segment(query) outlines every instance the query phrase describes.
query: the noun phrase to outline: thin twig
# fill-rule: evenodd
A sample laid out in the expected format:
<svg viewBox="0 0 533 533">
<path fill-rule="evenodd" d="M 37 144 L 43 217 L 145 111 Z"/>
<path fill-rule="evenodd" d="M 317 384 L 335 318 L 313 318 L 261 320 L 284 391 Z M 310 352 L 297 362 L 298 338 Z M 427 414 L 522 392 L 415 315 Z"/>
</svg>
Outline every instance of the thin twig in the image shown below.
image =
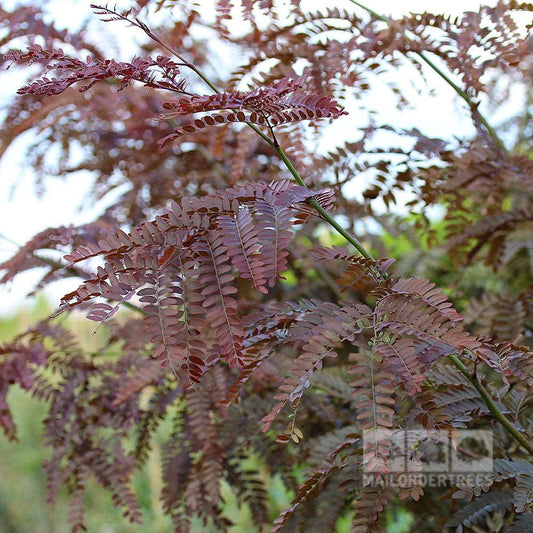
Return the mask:
<svg viewBox="0 0 533 533">
<path fill-rule="evenodd" d="M 526 436 L 519 432 L 509 419 L 502 413 L 487 391 L 476 377 L 470 373 L 468 369 L 455 353 L 448 354 L 448 358 L 456 367 L 476 389 L 487 407 L 496 420 L 501 423 L 508 433 L 533 456 L 533 444 Z"/>
<path fill-rule="evenodd" d="M 417 55 L 431 68 L 466 102 L 470 109 L 473 116 L 483 125 L 490 136 L 494 141 L 502 152 L 507 154 L 508 152 L 503 142 L 499 137 L 494 129 L 479 110 L 479 103 L 472 100 L 464 89 L 460 87 L 444 72 L 422 51 L 413 51 Z M 390 24 L 391 20 L 383 15 L 380 14 L 363 4 L 355 0 L 349 0 L 354 4 L 366 11 L 374 17 L 386 23 Z"/>
<path fill-rule="evenodd" d="M 523 435 L 518 431 L 499 409 L 486 390 L 476 377 L 471 375 L 467 368 L 456 354 L 449 354 L 448 358 L 465 376 L 478 392 L 495 419 L 499 421 L 512 437 L 533 455 L 533 444 Z M 500 148 L 505 152 L 505 147 L 493 129 L 479 112 L 477 106 L 460 87 L 459 87 L 421 52 L 416 53 L 434 70 L 468 103 L 471 110 L 484 126 Z M 315 199 L 311 198 L 309 202 L 326 221 L 349 242 L 356 248 L 361 255 L 367 258 L 373 258 L 369 251 L 361 244 L 357 238 L 351 235 L 339 225 Z M 195 66 L 185 61 L 178 53 L 155 36 L 144 23 L 136 20 L 134 25 L 141 28 L 147 35 L 177 57 L 200 77 L 216 94 L 221 93 L 208 78 Z M 249 126 L 274 148 L 298 184 L 305 187 L 303 179 L 277 142 L 274 136 L 274 142 L 253 124 L 248 123 Z M 391 22 L 387 18 L 379 14 L 355 0 L 349 0 L 354 4 L 365 10 L 375 17 L 385 22 Z"/>
<path fill-rule="evenodd" d="M 121 19 L 140 29 L 149 37 L 170 53 L 176 57 L 186 66 L 198 75 L 215 93 L 220 94 L 220 91 L 199 68 L 184 59 L 181 54 L 163 41 L 148 28 L 148 26 L 138 19 L 131 19 L 124 15 L 106 8 L 106 11 L 112 13 Z M 357 238 L 349 233 L 337 223 L 333 217 L 312 197 L 308 203 L 340 234 L 351 244 L 352 244 L 363 257 L 372 258 L 371 254 L 362 244 Z M 247 122 L 246 124 L 250 127 L 266 142 L 276 151 L 298 184 L 302 186 L 306 187 L 305 183 L 300 175 L 292 163 L 285 154 L 278 142 L 268 121 L 267 122 L 273 135 L 273 139 L 271 139 L 254 124 Z M 92 9 L 104 9 L 99 6 L 91 5 Z"/>
</svg>

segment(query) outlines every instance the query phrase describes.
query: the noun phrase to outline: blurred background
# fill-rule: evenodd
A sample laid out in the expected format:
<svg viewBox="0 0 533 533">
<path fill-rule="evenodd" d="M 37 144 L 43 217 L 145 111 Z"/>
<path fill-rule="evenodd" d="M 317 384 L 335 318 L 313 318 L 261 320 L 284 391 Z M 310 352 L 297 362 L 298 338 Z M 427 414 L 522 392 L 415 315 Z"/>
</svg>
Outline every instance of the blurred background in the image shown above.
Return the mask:
<svg viewBox="0 0 533 533">
<path fill-rule="evenodd" d="M 81 172 L 62 181 L 48 180 L 45 187 L 37 187 L 35 177 L 24 161 L 25 139 L 23 135 L 0 159 L 0 263 L 12 256 L 20 245 L 45 228 L 91 221 L 114 201 L 110 194 L 95 205 L 85 205 L 82 200 L 94 181 L 90 172 Z M 69 531 L 67 524 L 67 499 L 64 493 L 52 507 L 46 503 L 46 479 L 41 468 L 49 452 L 44 448 L 41 423 L 46 414 L 46 407 L 19 390 L 14 390 L 8 400 L 14 407 L 20 443 L 9 442 L 0 433 L 0 533 L 60 533 Z M 86 502 L 89 531 L 101 533 L 135 532 L 139 531 L 164 532 L 172 530 L 170 520 L 162 515 L 158 499 L 161 487 L 160 470 L 160 449 L 163 438 L 155 442 L 154 451 L 144 470 L 135 478 L 135 488 L 140 496 L 146 526 L 133 526 L 122 519 L 120 511 L 114 508 L 109 493 L 92 486 Z M 427 94 L 421 96 L 416 105 L 399 114 L 392 101 L 389 107 L 383 94 L 374 94 L 375 102 L 390 123 L 396 122 L 399 127 L 417 127 L 424 133 L 451 139 L 455 136 L 466 137 L 474 131 L 468 116 L 450 88 L 436 80 L 431 80 L 435 87 Z M 27 293 L 41 275 L 36 271 L 21 274 L 10 287 L 0 287 L 0 342 L 6 342 L 35 322 L 50 314 L 56 307 L 60 296 L 74 288 L 74 280 L 64 280 L 36 296 L 27 299 Z M 88 31 L 97 32 L 110 42 L 112 51 L 130 59 L 133 55 L 132 48 L 139 46 L 134 33 L 118 24 L 111 27 L 105 25 L 92 16 L 88 1 L 74 0 L 55 0 L 43 3 L 50 18 L 60 27 L 76 28 L 88 20 Z M 412 11 L 428 11 L 452 13 L 477 9 L 481 2 L 477 0 L 455 0 L 444 3 L 430 0 L 379 0 L 371 6 L 379 12 L 396 16 Z M 95 325 L 76 313 L 57 319 L 67 324 L 88 351 L 97 349 L 105 332 L 104 327 L 94 335 Z M 229 488 L 224 488 L 224 513 L 236 524 L 232 532 L 256 532 L 248 508 L 237 506 Z M 272 517 L 289 504 L 292 494 L 285 489 L 278 478 L 268 479 L 270 512 Z M 497 115 L 491 116 L 491 123 L 496 126 L 525 107 L 526 98 L 523 87 L 518 87 L 506 106 L 500 107 Z M 0 72 L 0 102 L 8 101 L 23 82 L 20 72 Z M 401 513 L 388 517 L 388 533 L 410 532 L 410 514 Z M 337 532 L 349 531 L 350 519 L 348 515 L 345 520 L 339 520 Z M 323 5 L 322 1 L 309 1 L 309 6 L 318 10 Z M 1 3 L 8 9 L 23 2 L 5 1 Z M 163 425 L 159 428 L 159 435 L 168 434 L 168 428 Z M 202 524 L 197 524 L 197 532 L 206 531 Z M 391 246 L 402 247 L 403 243 L 391 242 Z"/>
<path fill-rule="evenodd" d="M 49 179 L 44 187 L 35 185 L 35 176 L 24 160 L 25 139 L 31 139 L 32 133 L 27 131 L 0 158 L 0 263 L 12 256 L 16 249 L 45 228 L 72 224 L 77 225 L 91 221 L 113 203 L 114 194 L 109 194 L 96 204 L 89 205 L 83 201 L 95 178 L 90 173 L 82 171 L 60 180 Z M 428 79 L 431 90 L 417 96 L 415 104 L 399 112 L 393 99 L 376 89 L 369 97 L 368 108 L 377 108 L 379 113 L 376 118 L 385 117 L 388 122 L 400 128 L 416 127 L 426 135 L 451 139 L 473 135 L 474 129 L 468 114 L 452 89 L 435 76 Z M 107 43 L 117 59 L 129 60 L 134 56 L 143 35 L 121 24 L 106 25 L 91 13 L 89 0 L 51 0 L 40 3 L 57 26 L 74 30 L 87 22 L 87 31 L 92 32 L 102 41 Z M 410 12 L 432 12 L 452 15 L 476 9 L 482 4 L 492 5 L 496 2 L 473 0 L 450 0 L 445 3 L 429 0 L 380 0 L 372 5 L 376 11 L 395 16 L 401 16 Z M 0 315 L 8 316 L 22 305 L 34 305 L 26 298 L 27 288 L 33 286 L 39 278 L 39 271 L 23 272 L 10 287 L 0 286 Z M 490 116 L 495 127 L 524 108 L 526 97 L 522 86 L 517 85 L 511 99 Z M 22 71 L 13 70 L 0 72 L 0 102 L 7 101 L 25 81 Z M 61 281 L 46 290 L 45 295 L 52 306 L 57 305 L 60 297 L 73 288 L 69 281 Z M 364 124 L 366 117 L 350 114 L 351 127 L 341 126 L 334 132 L 349 139 L 352 132 Z M 324 4 L 319 0 L 301 2 L 313 10 L 319 10 Z M 2 0 L 6 9 L 25 3 L 15 0 Z M 410 83 L 410 72 L 405 72 L 405 79 L 399 81 L 407 87 Z M 352 6 L 347 0 L 340 0 L 335 4 L 345 8 Z M 233 58 L 235 65 L 227 64 L 228 71 L 238 64 L 238 58 Z"/>
</svg>

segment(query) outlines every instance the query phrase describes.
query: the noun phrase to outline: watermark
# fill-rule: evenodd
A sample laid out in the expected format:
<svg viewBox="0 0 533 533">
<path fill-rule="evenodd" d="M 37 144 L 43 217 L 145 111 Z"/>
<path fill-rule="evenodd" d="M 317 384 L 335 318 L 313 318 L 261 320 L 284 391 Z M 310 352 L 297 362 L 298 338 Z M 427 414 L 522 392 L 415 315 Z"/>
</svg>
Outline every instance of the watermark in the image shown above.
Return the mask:
<svg viewBox="0 0 533 533">
<path fill-rule="evenodd" d="M 416 429 L 378 429 L 363 431 L 363 484 L 368 485 L 378 484 L 389 486 L 407 487 L 412 486 L 437 487 L 452 485 L 461 486 L 470 486 L 479 485 L 489 480 L 493 471 L 493 433 L 489 430 L 456 429 L 447 431 Z"/>
</svg>

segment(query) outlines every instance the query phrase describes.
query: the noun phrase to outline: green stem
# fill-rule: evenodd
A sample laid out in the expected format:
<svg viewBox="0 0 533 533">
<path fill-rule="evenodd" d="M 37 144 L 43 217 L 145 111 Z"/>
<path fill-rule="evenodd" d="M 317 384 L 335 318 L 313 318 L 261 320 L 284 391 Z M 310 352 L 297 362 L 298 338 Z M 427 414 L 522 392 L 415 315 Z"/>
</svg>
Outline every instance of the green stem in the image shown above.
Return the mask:
<svg viewBox="0 0 533 533">
<path fill-rule="evenodd" d="M 489 410 L 496 420 L 498 420 L 510 435 L 533 456 L 533 444 L 526 436 L 519 432 L 511 422 L 499 409 L 487 391 L 474 375 L 470 373 L 468 369 L 455 353 L 447 355 L 449 359 L 455 366 L 468 380 L 476 389 Z"/>
<path fill-rule="evenodd" d="M 418 56 L 440 76 L 444 79 L 469 106 L 473 115 L 481 122 L 489 134 L 497 144 L 501 151 L 507 154 L 508 152 L 505 146 L 494 129 L 480 112 L 478 108 L 478 103 L 472 101 L 464 90 L 457 85 L 441 70 L 422 52 L 416 52 Z"/>
<path fill-rule="evenodd" d="M 246 124 L 253 130 L 265 141 L 274 148 L 276 147 L 275 143 L 270 139 L 270 137 L 260 130 L 255 124 L 247 122 Z"/>
<path fill-rule="evenodd" d="M 533 443 L 525 436 L 517 430 L 511 422 L 500 410 L 487 391 L 474 375 L 471 374 L 468 369 L 456 354 L 451 354 L 447 356 L 455 366 L 468 380 L 475 388 L 483 401 L 493 416 L 518 443 L 533 455 Z M 450 85 L 453 89 L 468 105 L 474 117 L 482 124 L 501 150 L 505 153 L 508 153 L 503 143 L 495 131 L 485 118 L 479 111 L 478 104 L 471 100 L 466 92 L 451 80 L 451 78 L 438 67 L 428 58 L 424 52 L 416 52 L 419 57 L 443 79 Z M 363 9 L 376 18 L 382 21 L 389 23 L 389 19 L 355 0 L 349 0 L 354 4 Z"/>
<path fill-rule="evenodd" d="M 499 147 L 501 151 L 507 154 L 508 152 L 504 144 L 495 131 L 478 109 L 478 103 L 473 101 L 464 90 L 460 87 L 430 59 L 427 56 L 423 51 L 415 51 L 416 54 L 431 68 L 466 102 L 470 109 L 472 114 L 485 128 L 488 133 Z M 349 0 L 354 4 L 366 11 L 373 16 L 378 19 L 385 22 L 390 23 L 390 19 L 378 13 L 361 3 L 355 0 Z"/>
<path fill-rule="evenodd" d="M 366 11 L 370 14 L 376 18 L 380 20 L 388 23 L 390 22 L 388 18 L 374 11 L 368 7 L 355 0 L 350 0 L 351 2 Z"/>
<path fill-rule="evenodd" d="M 469 371 L 456 354 L 451 354 L 447 357 L 463 374 L 476 389 L 489 410 L 515 440 L 533 455 L 533 445 L 525 436 L 520 433 L 498 408 L 489 394 L 476 377 L 471 375 Z M 468 104 L 472 112 L 484 126 L 502 150 L 506 151 L 504 146 L 494 130 L 480 113 L 475 103 L 471 101 L 466 92 L 459 87 L 422 52 L 416 53 L 448 83 Z M 309 202 L 324 219 L 340 234 L 357 249 L 362 256 L 373 259 L 373 257 L 359 241 L 356 237 L 351 235 L 339 225 L 315 199 L 311 198 Z M 298 184 L 305 187 L 305 183 L 295 167 L 279 145 L 260 130 L 256 125 L 249 123 L 247 124 L 270 145 L 274 148 Z M 186 64 L 216 93 L 220 92 L 202 72 L 195 66 L 187 62 L 177 53 L 150 33 L 149 35 Z M 383 22 L 389 22 L 388 19 L 355 0 L 349 0 Z"/>
<path fill-rule="evenodd" d="M 312 197 L 308 203 L 340 234 L 350 243 L 354 246 L 359 253 L 364 257 L 372 259 L 372 255 L 370 254 L 356 237 L 351 235 L 339 225 L 329 213 Z M 145 26 L 140 26 L 147 35 L 180 60 L 185 65 L 198 75 L 215 93 L 220 94 L 220 90 L 209 80 L 205 74 L 193 64 L 187 61 L 175 50 L 162 41 Z M 247 122 L 246 124 L 251 128 L 266 142 L 274 148 L 293 176 L 298 184 L 305 187 L 305 183 L 292 163 L 285 154 L 277 142 L 264 133 L 254 124 Z"/>
<path fill-rule="evenodd" d="M 341 226 L 337 222 L 313 197 L 308 201 L 322 217 L 340 234 L 351 244 L 352 244 L 363 257 L 373 259 L 373 257 L 370 253 L 355 236 L 351 235 Z M 298 184 L 305 187 L 305 183 L 292 163 L 288 158 L 280 146 L 276 145 L 274 148 L 289 170 Z"/>
</svg>

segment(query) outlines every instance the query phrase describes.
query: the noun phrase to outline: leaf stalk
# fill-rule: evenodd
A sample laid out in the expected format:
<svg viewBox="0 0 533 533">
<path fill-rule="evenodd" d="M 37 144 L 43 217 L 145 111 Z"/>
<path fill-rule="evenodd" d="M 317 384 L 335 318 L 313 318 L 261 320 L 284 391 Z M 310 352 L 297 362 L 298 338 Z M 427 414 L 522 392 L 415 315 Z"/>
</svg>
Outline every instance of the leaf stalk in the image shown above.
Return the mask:
<svg viewBox="0 0 533 533">
<path fill-rule="evenodd" d="M 488 392 L 481 383 L 468 369 L 460 359 L 457 354 L 453 353 L 448 355 L 448 358 L 454 365 L 476 389 L 487 407 L 496 420 L 498 420 L 509 434 L 524 448 L 533 456 L 533 443 L 524 435 L 518 431 L 512 423 L 500 410 Z"/>
<path fill-rule="evenodd" d="M 481 383 L 468 369 L 456 353 L 448 354 L 448 358 L 455 366 L 477 390 L 481 398 L 493 416 L 520 445 L 533 455 L 533 445 L 528 438 L 518 431 L 511 422 L 500 410 L 490 395 Z M 466 92 L 453 82 L 449 76 L 445 73 L 422 52 L 415 52 L 421 59 L 451 86 L 456 93 L 467 103 L 473 115 L 485 128 L 503 153 L 507 153 L 505 146 L 494 130 L 478 109 L 478 104 L 471 99 Z M 351 235 L 338 224 L 335 219 L 312 197 L 309 202 L 321 216 L 359 252 L 363 257 L 373 259 L 372 255 L 356 237 Z M 299 173 L 276 140 L 272 139 L 258 128 L 255 124 L 247 123 L 257 134 L 275 150 L 297 183 L 302 186 L 307 186 Z M 135 25 L 144 30 L 146 34 L 179 59 L 202 79 L 216 94 L 221 92 L 198 67 L 186 61 L 180 54 L 164 43 L 143 24 L 137 21 Z M 351 2 L 383 22 L 390 23 L 388 18 L 374 11 L 356 0 L 350 0 Z M 136 309 L 142 313 L 141 309 Z"/>
<path fill-rule="evenodd" d="M 468 105 L 475 120 L 477 120 L 483 125 L 487 132 L 502 152 L 508 155 L 508 151 L 503 142 L 484 116 L 479 110 L 479 103 L 472 100 L 464 89 L 460 87 L 443 71 L 422 51 L 415 51 L 415 53 L 449 85 Z M 380 14 L 356 0 L 349 0 L 355 5 L 366 11 L 371 15 L 379 20 L 390 24 L 391 20 L 383 15 Z"/>
</svg>

